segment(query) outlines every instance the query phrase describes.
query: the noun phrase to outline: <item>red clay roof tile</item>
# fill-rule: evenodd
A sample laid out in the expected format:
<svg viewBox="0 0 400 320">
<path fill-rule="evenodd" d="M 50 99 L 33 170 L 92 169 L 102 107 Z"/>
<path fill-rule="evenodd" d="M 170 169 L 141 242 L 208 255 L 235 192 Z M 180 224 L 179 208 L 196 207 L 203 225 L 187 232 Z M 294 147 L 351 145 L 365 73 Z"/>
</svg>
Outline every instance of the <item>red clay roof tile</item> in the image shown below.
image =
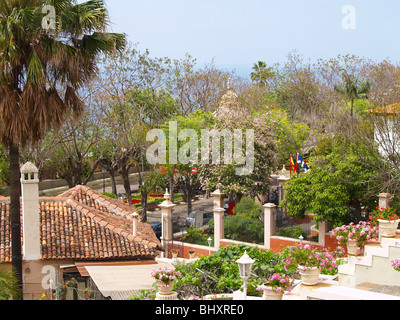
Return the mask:
<svg viewBox="0 0 400 320">
<path fill-rule="evenodd" d="M 111 259 L 129 259 L 135 257 L 154 257 L 156 249 L 161 249 L 161 244 L 155 235 L 150 225 L 138 222 L 138 237 L 131 236 L 132 221 L 131 214 L 137 210 L 114 199 L 108 199 L 88 187 L 78 186 L 62 194 L 58 197 L 48 198 L 40 198 L 39 202 L 41 229 L 41 237 L 42 259 L 106 260 Z M 11 262 L 9 199 L 2 197 L 0 201 L 0 261 Z"/>
</svg>

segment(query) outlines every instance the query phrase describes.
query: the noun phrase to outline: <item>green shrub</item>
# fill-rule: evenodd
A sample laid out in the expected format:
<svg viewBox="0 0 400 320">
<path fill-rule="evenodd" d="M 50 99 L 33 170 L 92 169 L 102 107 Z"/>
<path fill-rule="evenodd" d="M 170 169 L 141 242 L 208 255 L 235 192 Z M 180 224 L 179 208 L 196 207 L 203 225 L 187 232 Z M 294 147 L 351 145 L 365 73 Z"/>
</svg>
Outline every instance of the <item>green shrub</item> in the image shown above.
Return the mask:
<svg viewBox="0 0 400 320">
<path fill-rule="evenodd" d="M 260 214 L 262 210 L 262 206 L 261 205 L 256 203 L 252 198 L 246 197 L 242 197 L 242 198 L 239 203 L 235 206 L 234 210 L 234 214 L 239 217 L 248 219 L 257 220 L 260 218 Z"/>
<path fill-rule="evenodd" d="M 307 239 L 307 233 L 300 227 L 302 226 L 295 226 L 297 227 L 285 228 L 280 228 L 277 235 L 282 237 L 286 237 L 295 239 L 299 239 L 300 235 L 301 236 L 305 239 Z"/>
<path fill-rule="evenodd" d="M 262 285 L 274 272 L 281 272 L 285 273 L 279 254 L 275 253 L 270 250 L 266 251 L 254 247 L 242 245 L 231 245 L 221 248 L 211 256 L 203 257 L 191 264 L 185 264 L 179 265 L 175 268 L 183 275 L 175 281 L 174 290 L 178 292 L 181 297 L 193 294 L 200 296 L 217 293 L 231 293 L 240 289 L 244 281 L 240 278 L 238 266 L 236 261 L 243 256 L 244 252 L 247 251 L 248 255 L 255 260 L 253 267 L 252 276 L 248 281 L 248 295 L 259 296 L 260 292 L 256 290 L 257 286 Z"/>
<path fill-rule="evenodd" d="M 117 199 L 117 196 L 113 193 L 109 193 L 105 192 L 100 194 L 102 194 L 102 195 L 115 199 Z"/>
<path fill-rule="evenodd" d="M 183 237 L 183 241 L 186 242 L 194 244 L 202 244 L 200 245 L 207 243 L 207 235 L 205 235 L 203 230 L 200 228 L 196 228 L 193 226 L 191 226 L 186 229 L 186 233 L 187 232 Z"/>
</svg>

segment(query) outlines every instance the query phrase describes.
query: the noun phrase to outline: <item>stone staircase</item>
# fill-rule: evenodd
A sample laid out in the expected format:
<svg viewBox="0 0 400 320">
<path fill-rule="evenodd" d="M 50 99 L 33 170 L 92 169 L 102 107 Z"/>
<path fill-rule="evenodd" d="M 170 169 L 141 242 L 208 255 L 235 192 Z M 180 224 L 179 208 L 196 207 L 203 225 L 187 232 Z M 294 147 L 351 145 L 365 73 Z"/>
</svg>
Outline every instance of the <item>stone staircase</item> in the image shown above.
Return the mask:
<svg viewBox="0 0 400 320">
<path fill-rule="evenodd" d="M 339 277 L 338 281 L 340 286 L 354 288 L 358 286 L 362 286 L 363 283 L 368 283 L 379 284 L 383 286 L 400 286 L 400 273 L 393 269 L 391 261 L 400 258 L 400 235 L 398 232 L 394 238 L 382 238 L 380 243 L 365 245 L 364 256 L 348 256 L 348 263 L 339 266 Z"/>
</svg>

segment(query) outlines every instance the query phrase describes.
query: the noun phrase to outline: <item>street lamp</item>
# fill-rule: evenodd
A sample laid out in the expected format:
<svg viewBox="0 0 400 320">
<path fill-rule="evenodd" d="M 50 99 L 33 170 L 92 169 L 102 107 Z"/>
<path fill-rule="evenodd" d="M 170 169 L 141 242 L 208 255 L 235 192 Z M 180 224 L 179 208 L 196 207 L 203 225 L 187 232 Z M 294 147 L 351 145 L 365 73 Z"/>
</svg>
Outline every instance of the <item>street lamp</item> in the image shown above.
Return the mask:
<svg viewBox="0 0 400 320">
<path fill-rule="evenodd" d="M 247 251 L 245 251 L 244 255 L 238 260 L 235 262 L 238 263 L 239 268 L 240 276 L 244 281 L 244 300 L 246 300 L 247 296 L 247 279 L 249 279 L 251 273 L 252 267 L 252 266 L 255 261 L 248 256 Z"/>
<path fill-rule="evenodd" d="M 210 236 L 207 240 L 209 245 L 209 257 L 211 254 L 211 247 L 212 239 Z"/>
</svg>

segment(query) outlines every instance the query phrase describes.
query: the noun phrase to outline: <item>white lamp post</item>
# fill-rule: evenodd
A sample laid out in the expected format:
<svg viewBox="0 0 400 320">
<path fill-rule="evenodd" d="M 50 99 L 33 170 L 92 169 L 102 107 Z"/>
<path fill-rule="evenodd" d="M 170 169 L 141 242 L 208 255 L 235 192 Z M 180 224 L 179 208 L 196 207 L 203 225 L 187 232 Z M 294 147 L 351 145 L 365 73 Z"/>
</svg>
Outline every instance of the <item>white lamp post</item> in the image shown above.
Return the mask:
<svg viewBox="0 0 400 320">
<path fill-rule="evenodd" d="M 211 254 L 211 246 L 212 240 L 210 236 L 207 240 L 209 245 L 209 257 Z"/>
<path fill-rule="evenodd" d="M 252 268 L 252 266 L 255 261 L 248 256 L 247 251 L 245 251 L 244 255 L 238 260 L 235 262 L 238 263 L 239 268 L 240 276 L 244 281 L 244 298 L 246 301 L 247 295 L 247 280 L 250 276 Z"/>
</svg>

